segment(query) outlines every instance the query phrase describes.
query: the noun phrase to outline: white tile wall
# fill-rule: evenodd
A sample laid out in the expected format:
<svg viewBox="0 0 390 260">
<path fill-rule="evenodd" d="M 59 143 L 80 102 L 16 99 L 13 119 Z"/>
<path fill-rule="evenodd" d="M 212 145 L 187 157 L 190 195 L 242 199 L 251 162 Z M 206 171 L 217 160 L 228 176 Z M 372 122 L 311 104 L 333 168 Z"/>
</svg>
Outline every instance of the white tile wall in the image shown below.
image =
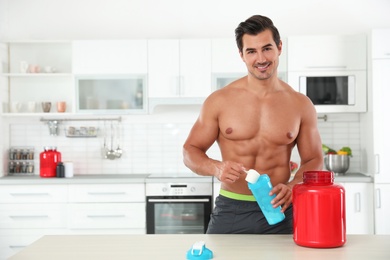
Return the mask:
<svg viewBox="0 0 390 260">
<path fill-rule="evenodd" d="M 39 174 L 39 153 L 43 150 L 43 146 L 57 146 L 62 155 L 62 161 L 74 161 L 75 174 L 79 174 L 146 173 L 166 174 L 190 171 L 183 165 L 182 146 L 198 114 L 198 110 L 180 113 L 134 116 L 123 117 L 120 127 L 120 147 L 124 150 L 121 159 L 111 160 L 103 159 L 102 150 L 106 131 L 107 145 L 110 146 L 110 122 L 94 121 L 81 122 L 77 121 L 68 121 L 60 124 L 60 136 L 50 136 L 48 126 L 37 119 L 37 123 L 10 123 L 10 146 L 34 146 L 36 151 L 35 162 L 35 174 Z M 359 172 L 361 159 L 360 146 L 359 114 L 350 115 L 328 115 L 328 121 L 319 120 L 319 129 L 323 143 L 337 150 L 343 146 L 351 146 L 353 153 L 351 160 L 350 172 Z M 65 128 L 70 126 L 94 126 L 99 128 L 99 134 L 97 138 L 69 138 L 65 136 Z M 218 147 L 215 143 L 208 152 L 209 156 L 217 159 L 221 159 Z M 292 160 L 299 162 L 298 154 L 295 147 L 292 156 Z M 118 143 L 114 139 L 115 149 Z M 113 123 L 115 129 L 118 122 Z"/>
</svg>

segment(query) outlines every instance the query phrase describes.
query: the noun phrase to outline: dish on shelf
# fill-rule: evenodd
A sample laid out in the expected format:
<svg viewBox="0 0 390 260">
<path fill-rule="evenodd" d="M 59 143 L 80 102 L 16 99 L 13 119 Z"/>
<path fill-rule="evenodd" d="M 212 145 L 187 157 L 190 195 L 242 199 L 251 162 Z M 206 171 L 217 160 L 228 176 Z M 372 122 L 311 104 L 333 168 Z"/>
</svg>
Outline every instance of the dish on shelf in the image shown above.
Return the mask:
<svg viewBox="0 0 390 260">
<path fill-rule="evenodd" d="M 97 137 L 98 129 L 98 128 L 90 126 L 91 127 L 76 127 L 70 126 L 65 130 L 67 138 L 68 137 L 84 137 L 82 138 L 91 137 Z"/>
</svg>

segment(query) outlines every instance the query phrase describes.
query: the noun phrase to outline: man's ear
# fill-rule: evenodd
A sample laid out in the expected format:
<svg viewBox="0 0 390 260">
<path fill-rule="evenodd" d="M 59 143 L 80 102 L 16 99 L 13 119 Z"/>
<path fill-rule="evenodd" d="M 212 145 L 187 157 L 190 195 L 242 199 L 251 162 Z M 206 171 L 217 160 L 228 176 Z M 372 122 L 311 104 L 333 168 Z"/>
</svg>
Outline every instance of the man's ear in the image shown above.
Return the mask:
<svg viewBox="0 0 390 260">
<path fill-rule="evenodd" d="M 281 39 L 280 42 L 277 48 L 278 48 L 279 53 L 279 57 L 281 55 L 282 51 L 282 44 L 283 46 L 282 41 Z"/>
</svg>

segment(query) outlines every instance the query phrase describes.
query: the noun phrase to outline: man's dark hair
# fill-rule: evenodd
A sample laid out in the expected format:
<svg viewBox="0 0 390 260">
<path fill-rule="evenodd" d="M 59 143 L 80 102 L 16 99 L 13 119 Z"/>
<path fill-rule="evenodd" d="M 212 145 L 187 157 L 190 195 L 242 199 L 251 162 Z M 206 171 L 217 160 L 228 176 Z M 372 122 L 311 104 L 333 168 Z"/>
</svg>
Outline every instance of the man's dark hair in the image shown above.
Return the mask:
<svg viewBox="0 0 390 260">
<path fill-rule="evenodd" d="M 237 46 L 240 52 L 242 53 L 243 49 L 243 44 L 242 39 L 244 35 L 244 34 L 255 35 L 268 29 L 272 31 L 273 39 L 276 45 L 279 46 L 280 42 L 280 36 L 278 30 L 274 25 L 272 21 L 272 20 L 267 17 L 259 15 L 255 15 L 242 22 L 241 22 L 235 30 L 235 34 Z"/>
</svg>

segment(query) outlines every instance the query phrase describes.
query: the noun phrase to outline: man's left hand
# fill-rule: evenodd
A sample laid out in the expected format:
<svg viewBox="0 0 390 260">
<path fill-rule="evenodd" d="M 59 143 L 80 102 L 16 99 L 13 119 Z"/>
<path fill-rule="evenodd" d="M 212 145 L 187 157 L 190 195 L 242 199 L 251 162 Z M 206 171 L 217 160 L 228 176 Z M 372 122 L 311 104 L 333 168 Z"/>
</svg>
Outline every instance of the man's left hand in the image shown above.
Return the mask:
<svg viewBox="0 0 390 260">
<path fill-rule="evenodd" d="M 285 184 L 280 183 L 273 187 L 273 188 L 270 193 L 270 195 L 276 194 L 276 196 L 271 202 L 271 203 L 275 208 L 279 206 L 282 206 L 282 210 L 280 211 L 284 212 L 289 206 L 292 202 L 292 188 L 289 186 Z"/>
</svg>

